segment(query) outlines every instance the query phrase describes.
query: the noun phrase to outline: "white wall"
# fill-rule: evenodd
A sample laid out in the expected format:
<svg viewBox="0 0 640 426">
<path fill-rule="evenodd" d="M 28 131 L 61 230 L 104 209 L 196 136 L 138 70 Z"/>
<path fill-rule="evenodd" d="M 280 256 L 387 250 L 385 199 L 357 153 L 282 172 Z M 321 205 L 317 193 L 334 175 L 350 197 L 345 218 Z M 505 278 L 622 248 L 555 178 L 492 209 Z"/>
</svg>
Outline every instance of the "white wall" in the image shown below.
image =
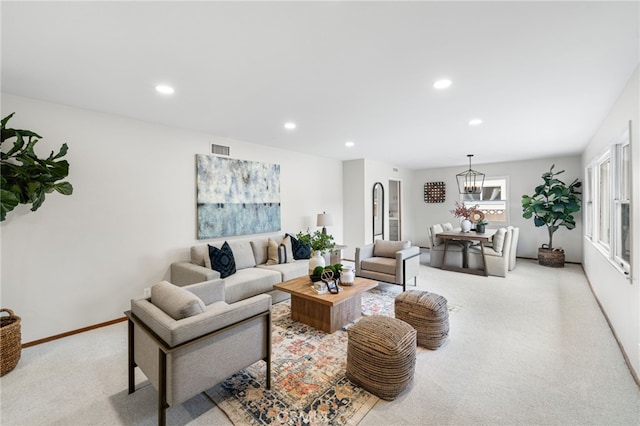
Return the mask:
<svg viewBox="0 0 640 426">
<path fill-rule="evenodd" d="M 387 163 L 366 159 L 344 161 L 344 177 L 345 217 L 350 219 L 345 221 L 345 243 L 349 247 L 343 251 L 343 256 L 348 259 L 355 259 L 355 247 L 372 243 L 373 239 L 373 221 L 372 217 L 373 185 L 377 182 L 383 183 L 384 191 L 384 229 L 385 239 L 389 234 L 389 179 L 401 181 L 402 219 L 402 239 L 408 239 L 413 241 L 413 217 L 406 209 L 407 205 L 405 200 L 411 198 L 407 191 L 411 186 L 411 171 Z"/>
<path fill-rule="evenodd" d="M 232 158 L 281 164 L 281 181 L 282 231 L 294 233 L 315 226 L 316 214 L 325 211 L 332 213 L 335 222 L 330 231 L 338 241 L 342 241 L 342 165 L 340 161 L 274 149 L 239 141 L 3 94 L 2 117 L 16 111 L 9 127 L 30 129 L 43 136 L 39 152 L 45 156 L 64 142 L 69 144 L 70 181 L 74 187 L 74 194 L 68 197 L 51 193 L 42 207 L 34 213 L 24 206 L 12 211 L 0 227 L 2 242 L 0 306 L 12 308 L 22 319 L 22 337 L 24 343 L 121 317 L 131 298 L 142 295 L 144 288 L 169 277 L 170 262 L 188 259 L 189 246 L 205 241 L 196 239 L 195 154 L 209 154 L 211 142 L 230 146 Z M 322 170 L 322 185 L 310 184 L 312 170 Z"/>
<path fill-rule="evenodd" d="M 579 156 L 569 157 L 535 159 L 526 161 L 484 164 L 473 164 L 473 168 L 486 174 L 486 177 L 508 177 L 508 224 L 520 227 L 517 255 L 521 257 L 537 258 L 537 249 L 544 243 L 548 243 L 547 227 L 535 227 L 532 219 L 527 220 L 522 217 L 522 208 L 521 199 L 524 194 L 532 195 L 536 186 L 543 183 L 541 176 L 555 163 L 555 171 L 566 170 L 558 178 L 567 183 L 571 182 L 576 178 L 582 179 L 582 170 Z M 460 167 L 420 170 L 414 172 L 413 180 L 411 212 L 415 229 L 415 241 L 423 247 L 428 246 L 427 228 L 436 223 L 450 222 L 455 225 L 460 221 L 450 213 L 459 197 L 455 175 L 468 168 L 468 164 L 461 163 Z M 561 227 L 553 236 L 553 247 L 565 249 L 566 260 L 570 262 L 582 262 L 582 220 L 579 212 L 576 216 L 576 229 L 570 231 Z M 425 203 L 423 195 L 425 182 L 445 181 L 446 187 L 446 199 L 444 203 Z M 488 227 L 506 226 L 506 224 L 489 223 Z"/>
<path fill-rule="evenodd" d="M 595 247 L 588 238 L 584 237 L 584 252 L 583 263 L 586 274 L 618 337 L 627 354 L 636 373 L 640 375 L 640 154 L 639 125 L 640 121 L 639 70 L 636 69 L 616 103 L 590 142 L 582 157 L 583 169 L 604 149 L 616 141 L 631 119 L 632 187 L 631 209 L 632 255 L 632 281 L 626 277 L 599 251 Z"/>
</svg>

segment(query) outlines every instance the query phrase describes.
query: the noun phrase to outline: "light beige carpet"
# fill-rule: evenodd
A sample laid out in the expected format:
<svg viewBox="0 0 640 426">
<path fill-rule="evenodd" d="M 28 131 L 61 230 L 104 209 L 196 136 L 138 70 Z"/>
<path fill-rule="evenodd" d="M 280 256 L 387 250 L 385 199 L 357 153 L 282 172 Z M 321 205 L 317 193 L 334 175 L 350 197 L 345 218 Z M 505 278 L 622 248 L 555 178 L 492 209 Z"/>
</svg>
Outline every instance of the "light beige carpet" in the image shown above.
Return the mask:
<svg viewBox="0 0 640 426">
<path fill-rule="evenodd" d="M 436 351 L 423 350 L 418 352 L 415 377 L 408 389 L 391 402 L 380 400 L 360 422 L 360 426 L 395 425 L 633 425 L 640 424 L 640 391 L 633 380 L 612 334 L 589 289 L 586 278 L 579 265 L 569 265 L 562 269 L 543 268 L 532 261 L 519 259 L 517 268 L 505 278 L 473 276 L 421 266 L 418 288 L 440 294 L 462 309 L 450 316 L 450 333 L 448 341 Z M 142 374 L 136 376 L 137 392 L 127 395 L 127 330 L 125 322 L 25 349 L 17 368 L 0 379 L 0 424 L 13 426 L 66 425 L 156 425 L 157 394 Z M 169 425 L 232 425 L 225 413 L 203 394 L 167 411 Z"/>
</svg>

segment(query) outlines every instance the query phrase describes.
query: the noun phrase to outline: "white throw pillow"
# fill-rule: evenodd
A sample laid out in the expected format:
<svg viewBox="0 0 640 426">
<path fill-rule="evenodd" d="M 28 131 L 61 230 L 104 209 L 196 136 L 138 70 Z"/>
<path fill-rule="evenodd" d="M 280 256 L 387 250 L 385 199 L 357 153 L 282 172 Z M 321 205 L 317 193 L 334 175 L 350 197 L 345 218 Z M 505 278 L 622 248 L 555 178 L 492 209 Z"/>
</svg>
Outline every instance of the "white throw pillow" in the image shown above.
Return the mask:
<svg viewBox="0 0 640 426">
<path fill-rule="evenodd" d="M 494 235 L 492 240 L 493 244 L 493 247 L 494 251 L 498 253 L 502 253 L 504 245 L 505 239 L 505 237 L 507 230 L 506 228 L 500 228 Z"/>
</svg>

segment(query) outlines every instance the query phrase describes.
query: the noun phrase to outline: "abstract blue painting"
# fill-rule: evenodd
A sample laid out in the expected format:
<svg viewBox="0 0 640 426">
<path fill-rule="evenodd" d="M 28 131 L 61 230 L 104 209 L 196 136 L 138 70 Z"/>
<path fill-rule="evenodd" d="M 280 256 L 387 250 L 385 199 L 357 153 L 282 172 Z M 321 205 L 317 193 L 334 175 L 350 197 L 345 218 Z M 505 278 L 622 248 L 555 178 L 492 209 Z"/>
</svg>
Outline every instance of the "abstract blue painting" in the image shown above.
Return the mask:
<svg viewBox="0 0 640 426">
<path fill-rule="evenodd" d="M 280 165 L 226 158 L 212 155 L 204 155 L 196 154 L 197 182 L 197 203 L 198 239 L 203 239 L 280 231 L 281 225 L 280 200 Z"/>
</svg>

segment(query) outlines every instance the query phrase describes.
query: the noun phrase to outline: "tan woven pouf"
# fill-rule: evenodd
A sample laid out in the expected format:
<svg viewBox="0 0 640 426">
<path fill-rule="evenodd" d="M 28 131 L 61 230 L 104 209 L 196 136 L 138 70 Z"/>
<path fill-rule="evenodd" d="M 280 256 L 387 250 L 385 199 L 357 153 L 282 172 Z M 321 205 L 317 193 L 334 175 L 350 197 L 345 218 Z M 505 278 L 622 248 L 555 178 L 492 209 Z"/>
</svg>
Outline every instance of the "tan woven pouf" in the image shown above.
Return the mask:
<svg viewBox="0 0 640 426">
<path fill-rule="evenodd" d="M 417 333 L 417 344 L 429 349 L 436 349 L 442 345 L 448 337 L 449 331 L 449 320 L 447 304 L 447 299 L 442 296 L 424 291 L 414 290 L 409 290 L 398 295 L 395 299 L 395 317 L 408 323 L 416 329 Z"/>
<path fill-rule="evenodd" d="M 416 342 L 416 331 L 409 324 L 394 318 L 382 316 L 372 316 L 363 318 L 357 323 L 348 329 L 348 342 L 346 376 L 351 381 L 368 391 L 385 400 L 393 400 L 398 394 L 404 390 L 413 377 L 415 368 Z"/>
</svg>

